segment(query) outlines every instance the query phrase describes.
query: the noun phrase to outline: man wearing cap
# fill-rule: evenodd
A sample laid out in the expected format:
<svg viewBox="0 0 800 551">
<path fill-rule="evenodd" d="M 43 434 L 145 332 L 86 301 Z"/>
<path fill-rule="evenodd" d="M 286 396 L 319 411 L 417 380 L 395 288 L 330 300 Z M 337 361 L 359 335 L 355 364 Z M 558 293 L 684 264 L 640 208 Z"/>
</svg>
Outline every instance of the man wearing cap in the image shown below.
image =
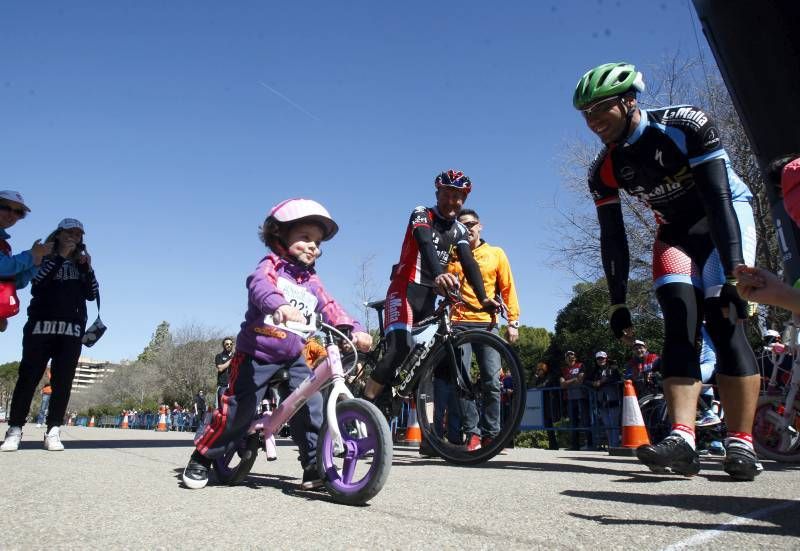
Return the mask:
<svg viewBox="0 0 800 551">
<path fill-rule="evenodd" d="M 605 430 L 609 447 L 616 447 L 620 446 L 621 402 L 621 374 L 616 365 L 608 361 L 608 354 L 604 351 L 598 351 L 595 356 L 595 368 L 587 377 L 586 382 L 595 392 L 598 416 Z"/>
<path fill-rule="evenodd" d="M 15 291 L 28 285 L 35 273 L 36 267 L 40 265 L 43 257 L 51 251 L 52 247 L 48 244 L 43 244 L 37 239 L 29 250 L 15 255 L 11 255 L 11 248 L 8 242 L 10 235 L 5 231 L 27 215 L 30 210 L 19 192 L 11 190 L 1 190 L 0 195 L 0 285 L 2 289 L 1 295 L 6 301 L 17 300 Z M 0 317 L 0 333 L 7 328 L 7 318 Z"/>
<path fill-rule="evenodd" d="M 585 369 L 583 363 L 578 361 L 575 352 L 570 350 L 565 353 L 565 362 L 560 379 L 560 387 L 567 390 L 568 411 L 571 430 L 571 445 L 570 450 L 576 451 L 581 449 L 579 445 L 580 439 L 579 432 L 585 432 L 586 444 L 583 449 L 593 449 L 592 433 L 589 429 L 591 423 L 587 388 L 584 387 Z"/>
<path fill-rule="evenodd" d="M 45 257 L 32 280 L 30 305 L 28 309 L 28 320 L 23 329 L 22 358 L 10 408 L 9 427 L 0 451 L 9 452 L 17 450 L 22 436 L 22 432 L 35 390 L 50 361 L 52 393 L 46 420 L 47 430 L 44 440 L 44 449 L 51 451 L 62 451 L 64 447 L 60 440 L 60 430 L 70 396 L 72 383 L 80 354 L 87 317 L 86 302 L 97 298 L 98 284 L 92 268 L 91 258 L 85 251 L 83 224 L 74 218 L 65 218 L 45 241 L 53 247 L 53 253 Z"/>
<path fill-rule="evenodd" d="M 661 360 L 658 354 L 649 352 L 645 342 L 641 340 L 635 340 L 633 346 L 633 357 L 627 362 L 624 376 L 625 380 L 629 380 L 633 381 L 638 397 L 657 392 L 658 382 L 656 374 L 660 372 L 660 366 Z"/>
</svg>

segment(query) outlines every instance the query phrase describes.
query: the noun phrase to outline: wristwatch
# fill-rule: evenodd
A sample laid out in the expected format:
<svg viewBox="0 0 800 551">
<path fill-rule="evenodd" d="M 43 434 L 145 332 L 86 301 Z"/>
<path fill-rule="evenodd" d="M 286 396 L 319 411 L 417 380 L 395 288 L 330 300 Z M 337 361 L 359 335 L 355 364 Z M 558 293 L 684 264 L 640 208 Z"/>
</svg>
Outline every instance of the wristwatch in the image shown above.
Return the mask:
<svg viewBox="0 0 800 551">
<path fill-rule="evenodd" d="M 508 322 L 508 326 L 512 328 L 519 328 L 520 324 L 518 320 L 513 320 L 515 321 L 510 321 Z"/>
</svg>

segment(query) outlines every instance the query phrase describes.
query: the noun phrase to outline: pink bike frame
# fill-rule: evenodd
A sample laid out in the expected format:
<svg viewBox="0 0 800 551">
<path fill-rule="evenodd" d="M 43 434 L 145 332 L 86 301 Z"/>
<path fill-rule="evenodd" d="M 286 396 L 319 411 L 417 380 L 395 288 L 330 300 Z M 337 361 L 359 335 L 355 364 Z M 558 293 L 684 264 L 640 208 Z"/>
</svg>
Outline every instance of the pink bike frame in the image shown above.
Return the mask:
<svg viewBox="0 0 800 551">
<path fill-rule="evenodd" d="M 306 402 L 313 394 L 325 386 L 329 381 L 333 380 L 333 386 L 326 405 L 326 416 L 334 447 L 334 453 L 341 453 L 345 450 L 336 416 L 336 405 L 341 395 L 346 399 L 350 399 L 354 397 L 345 384 L 344 375 L 339 347 L 332 343 L 326 347 L 327 357 L 313 370 L 311 375 L 302 382 L 299 387 L 286 397 L 274 411 L 264 413 L 253 421 L 248 430 L 248 434 L 252 434 L 260 430 L 264 432 L 265 444 L 265 449 L 268 459 L 273 459 L 277 457 L 274 433 L 280 429 Z"/>
</svg>

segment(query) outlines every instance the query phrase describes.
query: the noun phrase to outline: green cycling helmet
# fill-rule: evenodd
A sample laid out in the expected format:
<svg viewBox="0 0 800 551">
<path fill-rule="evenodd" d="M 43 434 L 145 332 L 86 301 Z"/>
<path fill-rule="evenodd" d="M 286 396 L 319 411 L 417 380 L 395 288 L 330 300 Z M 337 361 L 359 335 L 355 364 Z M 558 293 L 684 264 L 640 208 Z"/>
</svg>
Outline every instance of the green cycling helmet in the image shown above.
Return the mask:
<svg viewBox="0 0 800 551">
<path fill-rule="evenodd" d="M 576 87 L 573 97 L 573 104 L 576 109 L 583 109 L 587 106 L 602 99 L 620 95 L 633 90 L 640 92 L 644 91 L 645 87 L 642 74 L 636 70 L 634 65 L 624 62 L 603 64 L 589 71 L 581 78 Z"/>
</svg>

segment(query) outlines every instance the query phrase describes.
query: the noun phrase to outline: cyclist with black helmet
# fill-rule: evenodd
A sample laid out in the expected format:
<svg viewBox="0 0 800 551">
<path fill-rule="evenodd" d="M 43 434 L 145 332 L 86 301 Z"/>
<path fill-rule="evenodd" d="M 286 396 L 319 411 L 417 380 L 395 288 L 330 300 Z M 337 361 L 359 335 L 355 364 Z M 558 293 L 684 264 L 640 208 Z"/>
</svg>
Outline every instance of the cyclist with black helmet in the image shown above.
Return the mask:
<svg viewBox="0 0 800 551">
<path fill-rule="evenodd" d="M 393 268 L 384 311 L 384 324 L 386 336 L 386 351 L 368 380 L 364 393 L 369 400 L 374 400 L 391 380 L 403 359 L 407 356 L 413 343 L 411 329 L 413 323 L 433 314 L 437 292 L 457 289 L 459 279 L 453 274 L 447 272 L 447 265 L 454 253 L 458 255 L 467 278 L 481 304 L 490 308 L 498 306 L 492 300 L 487 299 L 479 266 L 473 257 L 469 242 L 469 231 L 456 218 L 472 188 L 471 180 L 459 170 L 449 170 L 438 175 L 435 180 L 437 204 L 433 207 L 418 206 L 412 211 L 401 249 L 400 260 Z"/>
<path fill-rule="evenodd" d="M 749 191 L 731 168 L 718 131 L 710 116 L 696 106 L 682 105 L 650 110 L 639 109 L 636 95 L 645 89 L 642 74 L 629 63 L 606 63 L 587 72 L 579 81 L 573 96 L 573 106 L 582 112 L 589 128 L 606 144 L 589 171 L 589 187 L 595 201 L 601 233 L 600 238 L 602 260 L 611 296 L 610 325 L 615 336 L 632 345 L 635 335 L 631 314 L 625 303 L 629 266 L 629 254 L 619 194 L 621 188 L 653 209 L 658 226 L 653 249 L 653 274 L 655 290 L 664 318 L 665 334 L 662 363 L 664 387 L 672 424 L 672 433 L 658 444 L 639 447 L 637 457 L 654 470 L 668 469 L 687 476 L 696 475 L 700 468 L 694 437 L 696 404 L 701 387 L 697 345 L 703 318 L 718 355 L 717 378 L 729 429 L 724 470 L 736 480 L 751 480 L 763 469 L 753 449 L 751 431 L 760 382 L 755 358 L 746 338 L 747 303 L 737 293 L 734 268 L 755 262 L 755 231 Z"/>
</svg>

